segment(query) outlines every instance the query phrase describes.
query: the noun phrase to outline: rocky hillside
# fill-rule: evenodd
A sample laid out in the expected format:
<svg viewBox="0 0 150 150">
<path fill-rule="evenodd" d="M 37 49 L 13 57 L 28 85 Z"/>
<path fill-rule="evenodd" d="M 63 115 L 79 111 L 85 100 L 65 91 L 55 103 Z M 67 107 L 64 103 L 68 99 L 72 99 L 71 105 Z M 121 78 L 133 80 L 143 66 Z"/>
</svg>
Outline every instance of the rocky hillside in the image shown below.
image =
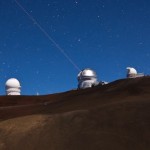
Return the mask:
<svg viewBox="0 0 150 150">
<path fill-rule="evenodd" d="M 150 77 L 141 77 L 143 78 L 129 79 L 122 79 L 103 86 L 99 86 L 89 89 L 68 91 L 68 92 L 57 94 L 41 96 L 0 96 L 0 150 L 149 150 L 150 148 Z"/>
</svg>

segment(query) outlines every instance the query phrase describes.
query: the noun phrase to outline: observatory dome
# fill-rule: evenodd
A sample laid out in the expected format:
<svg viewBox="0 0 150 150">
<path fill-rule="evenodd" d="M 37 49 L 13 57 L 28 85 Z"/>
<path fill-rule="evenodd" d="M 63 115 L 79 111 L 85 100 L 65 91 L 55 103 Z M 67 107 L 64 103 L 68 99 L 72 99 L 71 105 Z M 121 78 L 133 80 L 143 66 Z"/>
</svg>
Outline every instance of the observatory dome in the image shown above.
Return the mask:
<svg viewBox="0 0 150 150">
<path fill-rule="evenodd" d="M 136 69 L 129 67 L 125 68 L 127 69 L 127 73 L 130 74 L 137 74 L 137 73 Z"/>
<path fill-rule="evenodd" d="M 83 78 L 91 77 L 95 77 L 96 78 L 97 77 L 96 72 L 88 68 L 83 70 L 78 74 L 77 78 L 78 76 L 78 80 L 79 80 Z"/>
<path fill-rule="evenodd" d="M 127 67 L 126 70 L 127 68 L 127 78 L 135 78 L 137 76 L 137 72 L 136 69 L 135 69 L 131 67 Z"/>
<path fill-rule="evenodd" d="M 20 95 L 21 90 L 19 89 L 21 88 L 20 83 L 17 79 L 13 78 L 11 78 L 7 80 L 5 85 L 6 87 L 6 94 L 9 95 Z"/>
<path fill-rule="evenodd" d="M 127 67 L 126 70 L 127 68 L 127 78 L 132 78 L 143 77 L 144 75 L 144 73 L 139 73 L 136 71 L 137 70 L 131 67 Z"/>
<path fill-rule="evenodd" d="M 6 85 L 7 87 L 20 88 L 20 83 L 17 79 L 13 78 L 11 78 L 7 80 Z"/>
<path fill-rule="evenodd" d="M 78 88 L 81 89 L 87 88 L 98 85 L 97 77 L 96 72 L 88 68 L 86 69 L 85 69 L 79 72 L 79 73 L 77 77 L 78 81 Z"/>
</svg>

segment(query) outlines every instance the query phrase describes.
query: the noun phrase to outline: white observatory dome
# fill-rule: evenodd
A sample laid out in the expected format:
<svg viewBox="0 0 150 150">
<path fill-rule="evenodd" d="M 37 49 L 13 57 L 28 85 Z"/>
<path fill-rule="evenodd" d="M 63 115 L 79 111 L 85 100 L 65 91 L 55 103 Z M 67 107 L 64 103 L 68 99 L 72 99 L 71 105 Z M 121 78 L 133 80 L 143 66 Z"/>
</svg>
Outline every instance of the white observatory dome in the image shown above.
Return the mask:
<svg viewBox="0 0 150 150">
<path fill-rule="evenodd" d="M 131 67 L 127 67 L 126 70 L 127 68 L 127 73 L 130 74 L 137 74 L 137 73 L 136 69 Z"/>
<path fill-rule="evenodd" d="M 126 70 L 127 68 L 127 78 L 132 78 L 143 77 L 144 75 L 144 73 L 139 73 L 136 71 L 137 70 L 131 67 L 127 67 Z"/>
<path fill-rule="evenodd" d="M 78 77 L 77 75 L 78 80 L 85 78 L 87 78 L 85 79 L 93 77 L 96 78 L 97 77 L 96 72 L 88 68 L 83 70 L 78 74 Z"/>
<path fill-rule="evenodd" d="M 83 76 L 87 76 L 91 77 L 92 76 L 96 76 L 96 74 L 93 70 L 89 69 L 84 69 L 81 74 Z"/>
<path fill-rule="evenodd" d="M 19 89 L 21 88 L 20 83 L 17 79 L 13 78 L 11 78 L 7 80 L 5 85 L 6 87 L 6 94 L 9 95 L 20 95 L 21 90 Z"/>
<path fill-rule="evenodd" d="M 135 69 L 131 67 L 127 67 L 126 70 L 127 68 L 127 78 L 134 78 L 137 74 L 137 73 L 136 69 Z"/>
<path fill-rule="evenodd" d="M 97 78 L 96 72 L 88 68 L 86 69 L 85 69 L 80 72 L 79 73 L 77 77 L 78 81 L 78 88 L 81 89 L 88 88 L 93 86 L 98 85 L 99 81 L 98 83 Z"/>
</svg>

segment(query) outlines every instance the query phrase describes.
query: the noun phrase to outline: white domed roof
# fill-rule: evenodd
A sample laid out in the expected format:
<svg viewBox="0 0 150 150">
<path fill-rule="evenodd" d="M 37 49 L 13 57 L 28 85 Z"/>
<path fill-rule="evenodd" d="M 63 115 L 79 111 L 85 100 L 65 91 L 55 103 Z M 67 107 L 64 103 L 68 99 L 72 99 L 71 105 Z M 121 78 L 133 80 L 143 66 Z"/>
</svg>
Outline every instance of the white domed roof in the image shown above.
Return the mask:
<svg viewBox="0 0 150 150">
<path fill-rule="evenodd" d="M 78 74 L 78 78 L 80 76 L 93 77 L 93 76 L 96 77 L 96 75 L 95 71 L 92 70 L 88 68 L 83 70 Z"/>
<path fill-rule="evenodd" d="M 20 83 L 17 79 L 13 78 L 11 78 L 7 80 L 5 85 L 7 86 L 5 87 L 14 88 L 20 88 L 21 86 L 20 87 Z"/>
<path fill-rule="evenodd" d="M 137 74 L 137 73 L 136 69 L 135 69 L 131 67 L 128 67 L 126 68 L 128 72 L 126 73 L 131 74 Z"/>
<path fill-rule="evenodd" d="M 97 81 L 97 77 L 96 72 L 88 68 L 85 68 L 87 69 L 82 69 L 84 70 L 80 71 L 77 77 L 78 81 L 78 88 L 81 89 L 92 87 L 97 85 L 100 83 Z"/>
</svg>

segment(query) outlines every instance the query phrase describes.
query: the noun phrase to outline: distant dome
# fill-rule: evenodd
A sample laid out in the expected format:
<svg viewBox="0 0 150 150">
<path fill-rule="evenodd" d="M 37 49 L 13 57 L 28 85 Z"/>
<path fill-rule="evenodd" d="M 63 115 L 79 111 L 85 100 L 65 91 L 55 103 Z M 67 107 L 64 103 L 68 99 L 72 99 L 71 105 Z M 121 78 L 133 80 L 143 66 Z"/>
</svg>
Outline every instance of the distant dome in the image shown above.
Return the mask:
<svg viewBox="0 0 150 150">
<path fill-rule="evenodd" d="M 82 71 L 82 76 L 96 76 L 96 74 L 93 70 L 89 69 L 86 69 Z"/>
<path fill-rule="evenodd" d="M 127 67 L 126 70 L 127 68 L 127 74 L 137 74 L 137 73 L 136 69 L 135 69 L 131 67 Z"/>
<path fill-rule="evenodd" d="M 16 88 L 20 88 L 21 86 L 20 87 L 20 83 L 17 79 L 13 78 L 9 78 L 11 79 L 8 79 L 5 85 L 8 87 Z"/>
<path fill-rule="evenodd" d="M 5 85 L 6 87 L 6 94 L 9 95 L 20 95 L 21 90 L 19 89 L 21 88 L 20 83 L 17 79 L 13 78 L 11 78 L 7 80 Z"/>
<path fill-rule="evenodd" d="M 78 88 L 81 89 L 92 87 L 98 85 L 97 77 L 96 72 L 88 68 L 85 69 L 79 72 L 79 73 L 77 77 L 78 81 Z"/>
<path fill-rule="evenodd" d="M 83 70 L 78 74 L 78 80 L 82 79 L 80 78 L 89 77 L 95 77 L 96 78 L 97 77 L 96 72 L 88 68 Z"/>
<path fill-rule="evenodd" d="M 133 78 L 137 77 L 137 73 L 136 69 L 135 69 L 131 67 L 127 67 L 126 70 L 127 68 L 127 78 Z"/>
</svg>

